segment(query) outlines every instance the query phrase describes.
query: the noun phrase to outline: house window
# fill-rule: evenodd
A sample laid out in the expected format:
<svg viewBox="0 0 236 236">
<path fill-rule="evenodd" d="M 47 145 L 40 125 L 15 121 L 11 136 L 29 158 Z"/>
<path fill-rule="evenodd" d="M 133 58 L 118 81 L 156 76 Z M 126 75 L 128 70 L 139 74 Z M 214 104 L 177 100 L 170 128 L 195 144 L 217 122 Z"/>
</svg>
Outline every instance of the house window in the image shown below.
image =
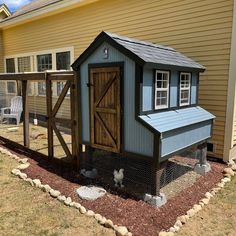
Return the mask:
<svg viewBox="0 0 236 236">
<path fill-rule="evenodd" d="M 38 82 L 38 94 L 41 95 L 46 95 L 46 83 L 44 82 Z"/>
<path fill-rule="evenodd" d="M 14 81 L 8 81 L 6 82 L 7 94 L 16 94 L 16 82 Z"/>
<path fill-rule="evenodd" d="M 52 70 L 52 54 L 45 54 L 43 55 L 38 55 L 37 58 L 37 68 L 38 72 L 42 72 L 48 70 Z"/>
<path fill-rule="evenodd" d="M 29 56 L 25 57 L 19 57 L 18 60 L 18 72 L 29 72 L 31 71 L 31 67 L 30 58 Z"/>
<path fill-rule="evenodd" d="M 9 73 L 15 73 L 15 63 L 14 58 L 8 58 L 10 59 L 6 59 L 6 72 Z"/>
<path fill-rule="evenodd" d="M 37 58 L 37 68 L 39 72 L 42 72 L 48 70 L 52 70 L 52 54 L 45 54 L 43 55 L 38 55 Z M 46 95 L 46 83 L 44 82 L 38 82 L 38 94 L 41 95 Z"/>
<path fill-rule="evenodd" d="M 185 106 L 190 104 L 190 96 L 191 80 L 191 74 L 189 73 L 180 73 L 180 106 Z"/>
<path fill-rule="evenodd" d="M 64 52 L 56 53 L 56 69 L 59 70 L 70 70 L 70 52 L 68 51 L 69 52 Z"/>
<path fill-rule="evenodd" d="M 70 52 L 68 51 L 69 52 L 64 52 L 56 53 L 56 69 L 59 70 L 70 70 Z M 65 82 L 57 82 L 57 95 L 58 97 L 61 93 L 65 85 Z M 69 90 L 66 96 L 69 96 L 70 95 Z"/>
<path fill-rule="evenodd" d="M 161 109 L 168 108 L 169 96 L 169 72 L 165 71 L 156 71 L 155 84 L 155 109 Z"/>
</svg>

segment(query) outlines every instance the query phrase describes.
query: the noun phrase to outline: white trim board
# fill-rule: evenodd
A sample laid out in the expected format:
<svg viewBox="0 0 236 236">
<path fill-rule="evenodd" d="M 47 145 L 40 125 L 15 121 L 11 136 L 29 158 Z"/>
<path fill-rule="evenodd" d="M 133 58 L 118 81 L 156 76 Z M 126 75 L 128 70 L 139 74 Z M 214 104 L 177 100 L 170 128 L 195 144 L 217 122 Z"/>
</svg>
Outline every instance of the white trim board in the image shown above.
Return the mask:
<svg viewBox="0 0 236 236">
<path fill-rule="evenodd" d="M 236 153 L 234 150 L 232 153 L 231 149 L 233 149 L 234 124 L 236 112 L 236 52 L 236 43 L 235 45 L 236 39 L 236 0 L 234 0 L 233 18 L 232 29 L 231 47 L 230 58 L 229 72 L 228 89 L 227 104 L 226 119 L 225 128 L 224 141 L 224 145 L 223 160 L 226 162 L 236 157 Z"/>
</svg>

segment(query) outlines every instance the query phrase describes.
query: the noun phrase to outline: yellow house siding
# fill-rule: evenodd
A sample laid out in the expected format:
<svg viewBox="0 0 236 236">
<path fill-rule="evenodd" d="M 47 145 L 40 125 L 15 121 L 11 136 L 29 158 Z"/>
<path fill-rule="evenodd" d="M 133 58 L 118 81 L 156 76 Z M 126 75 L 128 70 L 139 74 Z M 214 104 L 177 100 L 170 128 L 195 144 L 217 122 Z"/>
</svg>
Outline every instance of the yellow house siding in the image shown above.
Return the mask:
<svg viewBox="0 0 236 236">
<path fill-rule="evenodd" d="M 0 29 L 0 73 L 3 73 L 4 71 L 4 60 L 3 55 L 4 57 L 3 53 L 4 55 L 3 48 L 3 41 L 2 32 Z"/>
<path fill-rule="evenodd" d="M 213 140 L 216 144 L 216 156 L 222 157 L 223 153 L 224 139 L 224 131 L 226 114 L 227 94 L 231 40 L 232 23 L 233 5 L 233 0 L 207 0 L 203 1 L 195 0 L 185 0 L 181 1 L 177 0 L 154 1 L 132 0 L 127 1 L 123 0 L 114 1 L 112 0 L 101 0 L 96 3 L 46 18 L 15 27 L 4 30 L 3 35 L 4 41 L 5 55 L 10 56 L 10 55 L 56 48 L 74 46 L 75 54 L 77 58 L 91 42 L 97 34 L 103 30 L 112 32 L 123 35 L 153 42 L 173 47 L 207 67 L 206 71 L 200 78 L 199 104 L 217 116 L 213 134 Z"/>
</svg>

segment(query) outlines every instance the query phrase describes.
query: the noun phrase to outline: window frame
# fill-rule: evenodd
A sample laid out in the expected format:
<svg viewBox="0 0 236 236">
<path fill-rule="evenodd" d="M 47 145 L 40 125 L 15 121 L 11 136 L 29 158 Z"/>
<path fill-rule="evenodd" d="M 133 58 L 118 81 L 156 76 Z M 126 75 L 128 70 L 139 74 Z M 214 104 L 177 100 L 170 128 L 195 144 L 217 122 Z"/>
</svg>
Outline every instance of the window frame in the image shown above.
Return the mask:
<svg viewBox="0 0 236 236">
<path fill-rule="evenodd" d="M 162 110 L 169 109 L 170 93 L 170 84 L 171 72 L 168 70 L 155 70 L 154 83 L 154 110 L 157 111 Z M 167 87 L 165 88 L 157 88 L 157 75 L 158 73 L 167 74 Z M 167 99 L 166 105 L 157 105 L 156 101 L 157 99 L 157 92 L 159 91 L 165 91 L 167 92 L 166 101 Z"/>
<path fill-rule="evenodd" d="M 183 107 L 190 106 L 191 104 L 191 95 L 192 79 L 192 73 L 190 72 L 180 72 L 179 75 L 179 92 L 178 90 L 179 96 L 179 102 L 178 100 L 179 107 Z M 188 75 L 189 77 L 189 87 L 187 88 L 181 88 L 181 85 L 182 75 Z M 181 92 L 183 91 L 188 91 L 188 102 L 182 103 L 181 100 Z"/>
<path fill-rule="evenodd" d="M 5 81 L 6 83 L 6 94 L 9 95 L 16 95 L 17 93 L 17 85 L 16 81 L 9 80 Z M 15 87 L 15 92 L 11 93 L 13 92 L 9 92 L 8 87 L 8 83 L 14 83 Z"/>
</svg>

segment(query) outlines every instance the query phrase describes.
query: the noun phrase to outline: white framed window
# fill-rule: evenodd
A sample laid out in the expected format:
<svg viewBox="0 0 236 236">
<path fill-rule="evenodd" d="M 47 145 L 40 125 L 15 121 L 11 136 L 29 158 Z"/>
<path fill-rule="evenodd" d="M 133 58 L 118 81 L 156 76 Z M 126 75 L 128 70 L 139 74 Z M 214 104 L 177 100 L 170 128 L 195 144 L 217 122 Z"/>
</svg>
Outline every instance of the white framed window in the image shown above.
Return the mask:
<svg viewBox="0 0 236 236">
<path fill-rule="evenodd" d="M 167 71 L 163 71 L 157 70 L 155 76 L 155 109 L 163 109 L 168 108 L 169 100 L 169 72 Z"/>
<path fill-rule="evenodd" d="M 191 73 L 180 72 L 180 81 L 179 102 L 180 106 L 185 106 L 190 105 L 190 97 L 191 81 Z"/>
<path fill-rule="evenodd" d="M 6 93 L 9 94 L 15 95 L 17 92 L 17 86 L 15 81 L 6 81 Z"/>
<path fill-rule="evenodd" d="M 18 72 L 22 73 L 23 72 L 31 72 L 31 60 L 30 56 L 25 56 L 27 57 L 19 57 L 17 58 L 18 66 Z"/>
</svg>

